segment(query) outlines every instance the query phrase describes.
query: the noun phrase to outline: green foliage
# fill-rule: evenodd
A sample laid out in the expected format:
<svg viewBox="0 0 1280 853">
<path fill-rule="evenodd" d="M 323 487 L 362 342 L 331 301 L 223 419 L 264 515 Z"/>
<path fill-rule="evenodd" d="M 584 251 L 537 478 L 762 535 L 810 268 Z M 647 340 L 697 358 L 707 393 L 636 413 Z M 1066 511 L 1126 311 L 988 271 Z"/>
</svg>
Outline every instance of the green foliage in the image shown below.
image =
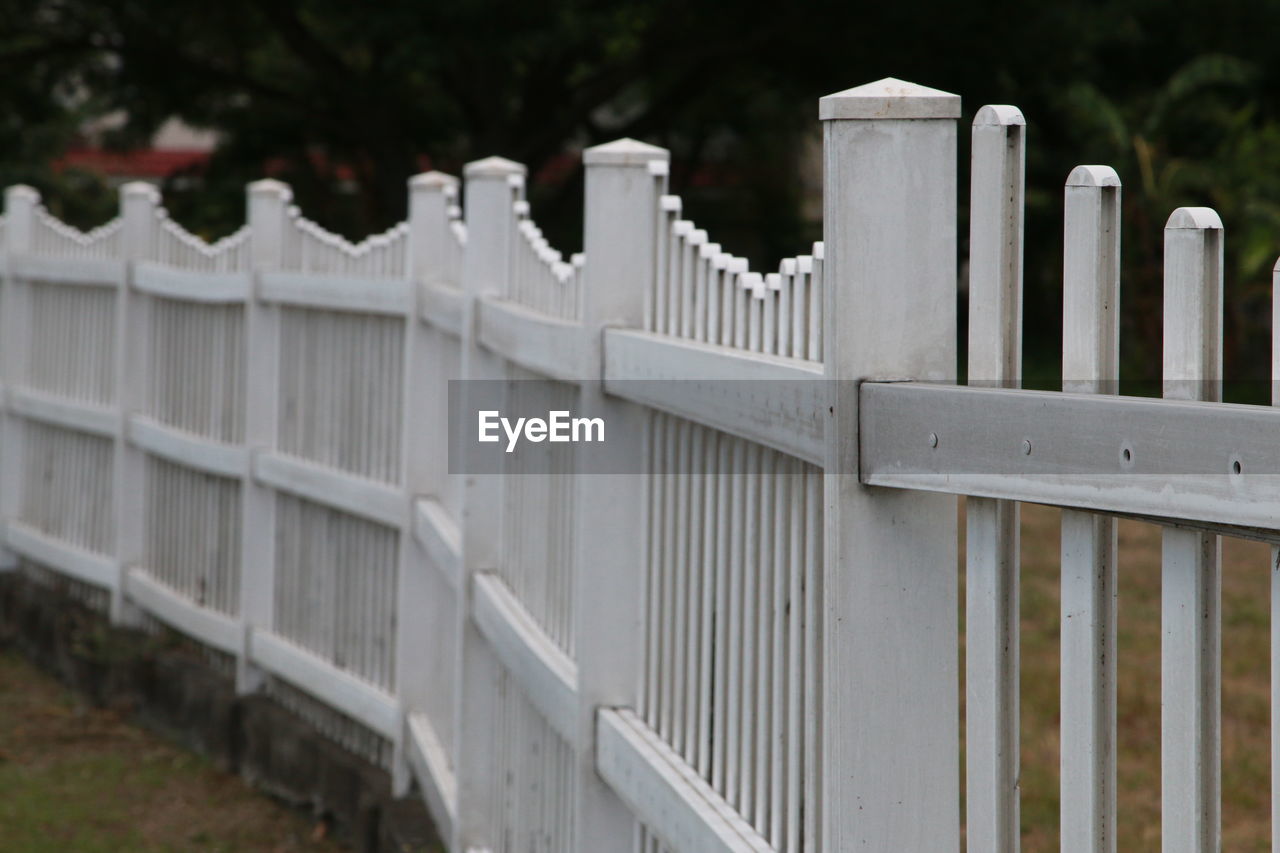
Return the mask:
<svg viewBox="0 0 1280 853">
<path fill-rule="evenodd" d="M 388 0 L 371 7 L 329 0 L 107 0 L 0 0 L 0 180 L 33 182 L 59 214 L 83 225 L 106 217 L 112 205 L 108 188 L 47 166 L 88 117 L 113 112 L 128 118 L 107 140 L 112 146 L 139 144 L 170 116 L 217 131 L 222 142 L 207 172 L 163 187 L 173 216 L 207 237 L 228 233 L 243 220 L 243 184 L 268 172 L 291 183 L 307 215 L 352 238 L 382 229 L 405 214 L 405 178 L 428 164 L 456 173 L 468 159 L 497 153 L 529 164 L 534 215 L 557 248 L 579 248 L 582 176 L 573 153 L 582 147 L 629 134 L 673 149 L 673 189 L 684 196 L 689 212 L 729 250 L 767 268 L 817 236 L 798 175 L 818 133 L 813 102 L 828 91 L 891 75 L 962 93 L 969 114 L 985 103 L 1017 103 L 1028 118 L 1027 328 L 1032 371 L 1051 376 L 1060 350 L 1061 186 L 1073 165 L 1111 162 L 1124 180 L 1126 375 L 1151 375 L 1158 367 L 1161 228 L 1173 206 L 1204 203 L 1218 208 L 1228 228 L 1228 368 L 1236 374 L 1259 375 L 1270 264 L 1277 251 L 1280 98 L 1279 3 L 1235 0 L 1204 4 L 1147 0 L 955 3 L 927 0 L 906 4 L 723 4 L 701 0 L 468 0 L 452 3 Z"/>
</svg>

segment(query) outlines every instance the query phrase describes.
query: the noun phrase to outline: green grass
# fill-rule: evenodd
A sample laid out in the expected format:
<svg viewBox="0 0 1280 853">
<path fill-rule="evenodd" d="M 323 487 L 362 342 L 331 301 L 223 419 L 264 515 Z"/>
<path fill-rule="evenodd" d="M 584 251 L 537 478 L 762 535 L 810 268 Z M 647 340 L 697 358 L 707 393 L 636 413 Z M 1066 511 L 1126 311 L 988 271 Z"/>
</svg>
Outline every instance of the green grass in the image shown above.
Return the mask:
<svg viewBox="0 0 1280 853">
<path fill-rule="evenodd" d="M 1270 550 L 1266 545 L 1226 538 L 1223 543 L 1222 594 L 1222 732 L 1223 850 L 1269 851 L 1269 652 Z M 1152 525 L 1122 520 L 1119 525 L 1118 728 L 1118 849 L 1124 851 L 1159 851 L 1160 843 L 1160 529 Z M 1022 686 L 1022 804 L 1023 850 L 1027 853 L 1058 850 L 1059 674 L 1059 511 L 1024 505 L 1022 528 L 1021 670 Z"/>
<path fill-rule="evenodd" d="M 237 778 L 218 770 L 209 762 L 128 724 L 110 710 L 87 708 L 61 687 L 13 655 L 0 654 L 0 849 L 8 853 L 116 853 L 160 853 L 164 851 L 311 851 L 321 853 L 339 850 L 313 822 L 249 789 Z"/>
</svg>

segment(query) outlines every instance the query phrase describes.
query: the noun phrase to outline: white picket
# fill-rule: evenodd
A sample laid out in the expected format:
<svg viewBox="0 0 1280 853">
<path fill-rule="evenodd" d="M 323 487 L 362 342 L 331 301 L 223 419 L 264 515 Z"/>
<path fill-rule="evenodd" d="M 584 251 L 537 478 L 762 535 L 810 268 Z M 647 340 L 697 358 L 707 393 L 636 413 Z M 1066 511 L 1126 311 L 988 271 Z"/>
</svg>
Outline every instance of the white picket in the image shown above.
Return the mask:
<svg viewBox="0 0 1280 853">
<path fill-rule="evenodd" d="M 1061 847 L 1086 853 L 1113 853 L 1116 849 L 1116 792 L 1117 538 L 1114 518 L 1064 509 L 1062 520 L 1061 559 Z M 1087 393 L 1115 393 L 1119 367 L 1120 181 L 1114 170 L 1103 166 L 1078 166 L 1066 181 L 1064 237 L 1063 390 Z"/>
<path fill-rule="evenodd" d="M 1163 531 L 1161 599 L 1162 639 L 1162 751 L 1161 755 L 1162 841 L 1163 853 L 1216 853 L 1220 848 L 1220 775 L 1221 771 L 1220 690 L 1221 619 L 1220 606 L 1220 537 L 1191 530 L 1167 528 Z M 1222 373 L 1223 228 L 1219 216 L 1209 208 L 1180 208 L 1171 215 L 1165 229 L 1164 398 L 1220 401 Z"/>
<path fill-rule="evenodd" d="M 1017 503 L 970 497 L 966 505 L 966 829 L 968 850 L 1016 853 L 1019 843 L 1019 518 Z M 970 226 L 968 383 L 1018 388 L 1021 379 L 1023 206 L 1025 161 L 1025 121 L 1020 111 L 1011 106 L 984 106 L 973 122 Z"/>
</svg>

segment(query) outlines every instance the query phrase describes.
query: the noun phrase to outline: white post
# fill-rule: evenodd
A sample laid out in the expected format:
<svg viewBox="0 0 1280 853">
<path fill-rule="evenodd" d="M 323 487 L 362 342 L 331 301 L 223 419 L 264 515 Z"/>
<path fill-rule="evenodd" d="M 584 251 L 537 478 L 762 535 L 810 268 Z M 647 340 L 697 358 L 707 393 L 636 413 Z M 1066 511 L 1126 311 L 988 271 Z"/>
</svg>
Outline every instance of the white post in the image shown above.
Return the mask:
<svg viewBox="0 0 1280 853">
<path fill-rule="evenodd" d="M 1271 782 L 1272 850 L 1280 850 L 1280 547 L 1273 547 L 1271 555 Z M 1272 317 L 1272 365 L 1271 374 L 1272 406 L 1280 406 L 1280 260 L 1273 266 Z"/>
<path fill-rule="evenodd" d="M 457 712 L 455 716 L 457 753 L 457 818 L 451 850 L 493 846 L 491 821 L 496 805 L 492 802 L 493 742 L 495 734 L 494 695 L 497 663 L 470 617 L 475 573 L 496 568 L 500 554 L 502 491 L 502 474 L 465 474 L 461 526 L 464 570 L 459 615 Z M 496 156 L 465 165 L 465 217 L 469 231 L 463 266 L 463 288 L 467 298 L 461 374 L 466 381 L 504 379 L 507 373 L 503 359 L 479 346 L 476 337 L 477 301 L 484 295 L 504 296 L 507 292 L 515 231 L 513 208 L 526 167 Z"/>
<path fill-rule="evenodd" d="M 1113 853 L 1116 849 L 1116 764 L 1117 550 L 1116 523 L 1113 517 L 1065 509 L 1061 521 L 1061 747 L 1060 849 L 1090 853 Z M 1064 262 L 1063 391 L 1079 393 L 1116 393 L 1119 374 L 1120 181 L 1113 169 L 1105 166 L 1079 166 L 1070 173 L 1065 189 Z M 1132 449 L 1127 460 L 1119 449 L 1121 466 L 1132 463 Z"/>
<path fill-rule="evenodd" d="M 0 379 L 6 389 L 18 386 L 24 382 L 28 334 L 28 306 L 29 290 L 26 284 L 15 280 L 10 266 L 12 257 L 30 250 L 35 211 L 40 201 L 39 193 L 31 187 L 16 184 L 5 190 L 5 225 L 4 234 L 5 264 L 3 290 L 0 294 Z M 23 459 L 22 434 L 22 419 L 6 409 L 3 418 L 0 451 L 0 523 L 18 517 L 21 508 Z M 18 564 L 17 554 L 5 548 L 0 554 L 0 571 L 15 569 Z"/>
<path fill-rule="evenodd" d="M 575 617 L 579 699 L 575 846 L 579 851 L 630 853 L 634 848 L 635 818 L 595 771 L 595 714 L 598 707 L 638 707 L 638 689 L 642 674 L 646 478 L 635 473 L 593 474 L 597 462 L 643 459 L 645 409 L 602 394 L 602 381 L 590 381 L 583 385 L 578 402 L 582 416 L 602 418 L 609 433 L 605 445 L 579 445 L 575 449 L 587 474 L 574 477 Z M 607 327 L 641 328 L 647 291 L 653 286 L 658 201 L 662 191 L 648 166 L 670 159 L 667 150 L 625 138 L 584 151 L 586 170 L 582 323 L 598 359 L 602 356 L 603 334 Z"/>
<path fill-rule="evenodd" d="M 429 361 L 431 366 L 426 376 L 416 375 L 413 381 L 416 388 L 406 399 L 406 413 L 411 409 L 412 430 L 424 439 L 408 444 L 407 451 L 410 491 L 416 494 L 442 494 L 448 477 L 447 452 L 448 430 L 447 382 L 462 377 L 441 375 L 436 359 L 443 334 L 437 330 L 428 330 L 417 317 L 411 326 L 417 354 L 416 359 Z M 415 285 L 415 293 L 420 294 L 423 283 L 432 283 L 438 279 L 438 272 L 452 248 L 449 243 L 455 239 L 450 232 L 449 208 L 456 202 L 459 180 L 451 175 L 433 171 L 410 178 L 409 225 L 409 265 Z M 457 345 L 453 340 L 442 342 L 450 348 Z"/>
<path fill-rule="evenodd" d="M 130 416 L 144 412 L 147 402 L 150 319 L 146 297 L 131 290 L 136 261 L 148 259 L 153 253 L 159 192 L 151 183 L 131 182 L 120 187 L 120 208 L 123 221 L 122 256 L 128 263 L 126 276 L 118 292 L 116 304 L 116 342 L 115 404 L 118 414 L 113 481 L 113 501 L 115 516 L 115 553 L 120 573 L 112 590 L 111 618 L 116 623 L 136 621 L 139 614 L 125 600 L 125 576 L 131 567 L 141 563 L 146 536 L 146 453 L 130 445 L 126 436 Z"/>
<path fill-rule="evenodd" d="M 427 331 L 418 315 L 418 293 L 428 272 L 444 255 L 448 229 L 447 209 L 457 186 L 457 178 L 437 172 L 413 176 L 408 183 L 409 196 L 408 271 L 414 294 L 406 319 L 402 376 L 401 481 L 411 501 L 441 488 L 447 467 L 447 410 L 439 407 L 434 385 L 446 378 L 438 375 L 441 366 L 431 356 Z M 396 685 L 399 702 L 406 716 L 393 767 L 393 788 L 398 797 L 408 793 L 411 777 L 405 754 L 409 736 L 407 715 L 423 708 L 430 690 L 447 690 L 446 685 L 429 685 L 421 656 L 436 653 L 431 647 L 430 627 L 422 614 L 431 593 L 427 557 L 413 535 L 412 512 L 400 535 L 400 559 L 397 589 Z"/>
<path fill-rule="evenodd" d="M 1220 848 L 1220 541 L 1217 536 L 1167 527 L 1163 532 L 1161 603 L 1162 633 L 1162 848 L 1165 853 L 1216 853 Z M 1165 228 L 1164 313 L 1164 396 L 1169 399 L 1221 401 L 1222 355 L 1223 232 L 1220 217 L 1209 208 L 1180 208 L 1172 214 Z"/>
<path fill-rule="evenodd" d="M 833 387 L 826 426 L 824 632 L 821 690 L 821 836 L 817 849 L 945 853 L 959 848 L 959 774 L 957 508 L 955 497 L 862 486 L 858 472 L 858 384 L 860 380 L 954 380 L 956 369 L 956 155 L 960 97 L 891 78 L 820 99 L 820 116 L 824 123 L 825 372 Z"/>
<path fill-rule="evenodd" d="M 967 849 L 973 853 L 1014 853 L 1020 848 L 1019 767 L 1019 511 L 1017 502 L 970 498 L 966 504 L 966 665 Z M 984 106 L 973 121 L 971 178 L 968 373 L 969 384 L 1019 387 L 1021 378 L 1024 177 L 1025 171 L 1025 119 L 1013 106 Z"/>
<path fill-rule="evenodd" d="M 246 353 L 245 444 L 254 454 L 274 449 L 277 439 L 279 343 L 279 308 L 260 299 L 259 274 L 279 270 L 283 257 L 284 233 L 291 194 L 288 185 L 268 179 L 251 183 L 247 189 L 247 220 L 251 230 L 251 267 L 255 275 L 253 290 L 246 304 Z M 272 489 L 255 483 L 250 471 L 242 482 L 241 618 L 244 628 L 243 644 L 237 663 L 237 690 L 243 694 L 261 687 L 262 672 L 251 665 L 248 655 L 249 635 L 255 627 L 267 629 L 273 625 L 275 548 L 275 498 Z"/>
</svg>

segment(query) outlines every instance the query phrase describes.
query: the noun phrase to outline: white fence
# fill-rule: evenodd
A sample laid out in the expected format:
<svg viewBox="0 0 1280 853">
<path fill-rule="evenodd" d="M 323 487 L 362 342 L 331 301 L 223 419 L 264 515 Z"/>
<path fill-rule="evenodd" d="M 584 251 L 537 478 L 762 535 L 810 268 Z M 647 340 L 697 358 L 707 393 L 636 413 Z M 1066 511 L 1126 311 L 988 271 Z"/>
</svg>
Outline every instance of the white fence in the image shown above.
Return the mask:
<svg viewBox="0 0 1280 853">
<path fill-rule="evenodd" d="M 1189 400 L 1221 379 L 1222 225 L 1209 209 L 1176 210 L 1166 232 L 1165 401 L 1106 396 L 1117 376 L 1120 179 L 1106 166 L 1079 166 L 1066 181 L 1064 394 L 1019 391 L 1023 121 L 1014 107 L 983 107 L 973 124 L 970 350 L 970 387 L 956 386 L 956 96 L 889 79 L 825 98 L 825 240 L 763 275 L 680 216 L 680 199 L 666 195 L 667 152 L 628 139 L 586 150 L 585 254 L 566 258 L 546 244 L 523 197 L 524 167 L 495 157 L 466 167 L 465 216 L 457 207 L 458 181 L 436 172 L 411 179 L 409 221 L 355 246 L 297 215 L 286 186 L 266 179 L 248 187 L 248 225 L 210 246 L 169 220 L 150 186 L 123 187 L 120 218 L 85 235 L 50 217 L 27 187 L 6 192 L 0 342 L 4 410 L 0 510 L 11 557 L 71 578 L 123 623 L 156 618 L 226 656 L 243 691 L 270 690 L 344 744 L 391 768 L 400 791 L 416 783 L 454 851 L 958 851 L 961 837 L 956 494 L 967 494 L 967 850 L 1018 849 L 1017 500 L 1062 506 L 1062 849 L 1115 851 L 1115 514 L 1164 521 L 1163 839 L 1166 851 L 1213 851 L 1219 846 L 1219 622 L 1216 532 L 1280 541 L 1279 411 Z M 507 476 L 448 473 L 449 379 L 555 379 L 564 409 L 604 419 L 649 473 L 570 476 L 574 453 L 512 454 Z M 837 381 L 746 383 L 751 392 L 726 393 L 724 379 Z"/>
</svg>

